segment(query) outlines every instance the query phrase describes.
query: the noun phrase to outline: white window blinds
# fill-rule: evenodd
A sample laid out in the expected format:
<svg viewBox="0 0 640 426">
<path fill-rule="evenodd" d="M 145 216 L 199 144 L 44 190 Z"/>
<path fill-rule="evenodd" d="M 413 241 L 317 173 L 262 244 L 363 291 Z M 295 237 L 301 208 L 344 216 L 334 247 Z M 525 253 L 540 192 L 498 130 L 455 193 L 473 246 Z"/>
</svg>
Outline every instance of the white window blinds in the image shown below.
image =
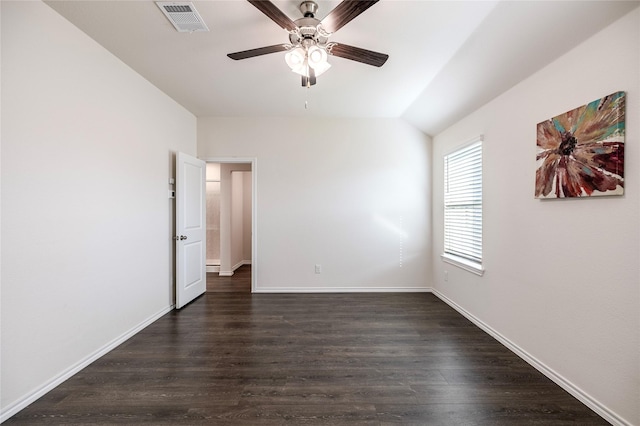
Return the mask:
<svg viewBox="0 0 640 426">
<path fill-rule="evenodd" d="M 481 264 L 482 260 L 482 139 L 480 138 L 474 142 L 444 157 L 444 180 L 445 184 L 444 199 L 444 250 L 445 254 L 456 256 Z"/>
</svg>

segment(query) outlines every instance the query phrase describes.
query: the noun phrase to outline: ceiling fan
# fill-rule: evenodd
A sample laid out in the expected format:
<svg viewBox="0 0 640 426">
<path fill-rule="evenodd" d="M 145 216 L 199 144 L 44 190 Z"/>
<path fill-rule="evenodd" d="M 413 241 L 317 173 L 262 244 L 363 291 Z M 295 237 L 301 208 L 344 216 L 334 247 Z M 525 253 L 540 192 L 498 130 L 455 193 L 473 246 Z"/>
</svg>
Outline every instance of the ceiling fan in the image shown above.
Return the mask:
<svg viewBox="0 0 640 426">
<path fill-rule="evenodd" d="M 299 7 L 304 17 L 293 21 L 288 17 L 269 0 L 246 0 L 289 33 L 289 43 L 285 43 L 227 54 L 230 59 L 240 60 L 267 54 L 286 51 L 285 60 L 291 70 L 302 76 L 302 86 L 307 87 L 316 84 L 316 77 L 323 73 L 331 66 L 327 61 L 327 55 L 336 56 L 374 66 L 380 67 L 388 60 L 388 55 L 336 42 L 329 42 L 330 36 L 380 0 L 344 0 L 329 13 L 324 19 L 320 20 L 315 18 L 318 7 L 316 2 L 309 0 L 302 1 Z"/>
</svg>

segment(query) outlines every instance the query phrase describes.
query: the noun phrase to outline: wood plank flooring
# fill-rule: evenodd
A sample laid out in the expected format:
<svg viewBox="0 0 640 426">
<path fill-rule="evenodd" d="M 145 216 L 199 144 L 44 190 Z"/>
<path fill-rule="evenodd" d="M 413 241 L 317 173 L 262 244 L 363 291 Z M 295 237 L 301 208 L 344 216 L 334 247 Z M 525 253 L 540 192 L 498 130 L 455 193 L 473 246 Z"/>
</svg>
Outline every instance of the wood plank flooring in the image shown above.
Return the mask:
<svg viewBox="0 0 640 426">
<path fill-rule="evenodd" d="M 546 425 L 607 425 L 604 420 L 431 294 L 251 294 L 245 291 L 207 293 L 182 310 L 169 313 L 8 420 L 5 424 L 54 424 L 263 425 Z"/>
<path fill-rule="evenodd" d="M 218 273 L 207 273 L 207 292 L 238 292 L 251 293 L 251 265 L 243 265 L 234 271 L 234 275 L 229 277 L 223 276 L 219 276 Z"/>
</svg>

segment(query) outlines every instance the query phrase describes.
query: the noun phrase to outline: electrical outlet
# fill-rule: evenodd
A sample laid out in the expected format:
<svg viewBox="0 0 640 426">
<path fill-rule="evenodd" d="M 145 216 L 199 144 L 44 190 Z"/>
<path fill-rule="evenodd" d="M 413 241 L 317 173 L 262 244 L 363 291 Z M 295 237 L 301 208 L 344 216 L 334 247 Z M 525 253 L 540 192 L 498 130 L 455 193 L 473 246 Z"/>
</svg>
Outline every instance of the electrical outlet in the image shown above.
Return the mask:
<svg viewBox="0 0 640 426">
<path fill-rule="evenodd" d="M 322 272 L 322 268 L 320 264 L 315 264 L 315 272 L 316 274 L 320 274 Z"/>
<path fill-rule="evenodd" d="M 444 273 L 444 281 L 447 282 L 448 282 L 448 271 L 445 270 Z"/>
</svg>

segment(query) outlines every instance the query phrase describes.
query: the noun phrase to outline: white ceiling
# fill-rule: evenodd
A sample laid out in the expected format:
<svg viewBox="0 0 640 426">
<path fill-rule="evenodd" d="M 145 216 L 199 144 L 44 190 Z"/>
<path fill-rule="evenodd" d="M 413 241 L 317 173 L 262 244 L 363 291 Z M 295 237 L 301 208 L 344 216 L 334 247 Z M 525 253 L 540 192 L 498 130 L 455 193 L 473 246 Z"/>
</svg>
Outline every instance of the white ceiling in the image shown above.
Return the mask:
<svg viewBox="0 0 640 426">
<path fill-rule="evenodd" d="M 299 76 L 291 72 L 284 61 L 284 53 L 276 53 L 239 61 L 228 59 L 227 53 L 288 42 L 287 33 L 245 0 L 213 0 L 193 2 L 211 32 L 178 33 L 152 0 L 97 1 L 93 0 L 52 0 L 49 5 L 132 68 L 197 116 L 243 117 L 247 116 L 402 117 L 426 133 L 433 135 L 527 77 L 638 5 L 640 1 L 427 1 L 382 0 L 335 33 L 330 40 L 388 54 L 390 58 L 383 67 L 378 68 L 336 57 L 329 57 L 332 68 L 318 78 L 318 84 L 308 89 L 301 87 Z M 273 2 L 293 20 L 301 17 L 298 7 L 300 0 L 279 0 Z M 319 0 L 317 18 L 321 19 L 338 4 L 338 0 Z"/>
</svg>

